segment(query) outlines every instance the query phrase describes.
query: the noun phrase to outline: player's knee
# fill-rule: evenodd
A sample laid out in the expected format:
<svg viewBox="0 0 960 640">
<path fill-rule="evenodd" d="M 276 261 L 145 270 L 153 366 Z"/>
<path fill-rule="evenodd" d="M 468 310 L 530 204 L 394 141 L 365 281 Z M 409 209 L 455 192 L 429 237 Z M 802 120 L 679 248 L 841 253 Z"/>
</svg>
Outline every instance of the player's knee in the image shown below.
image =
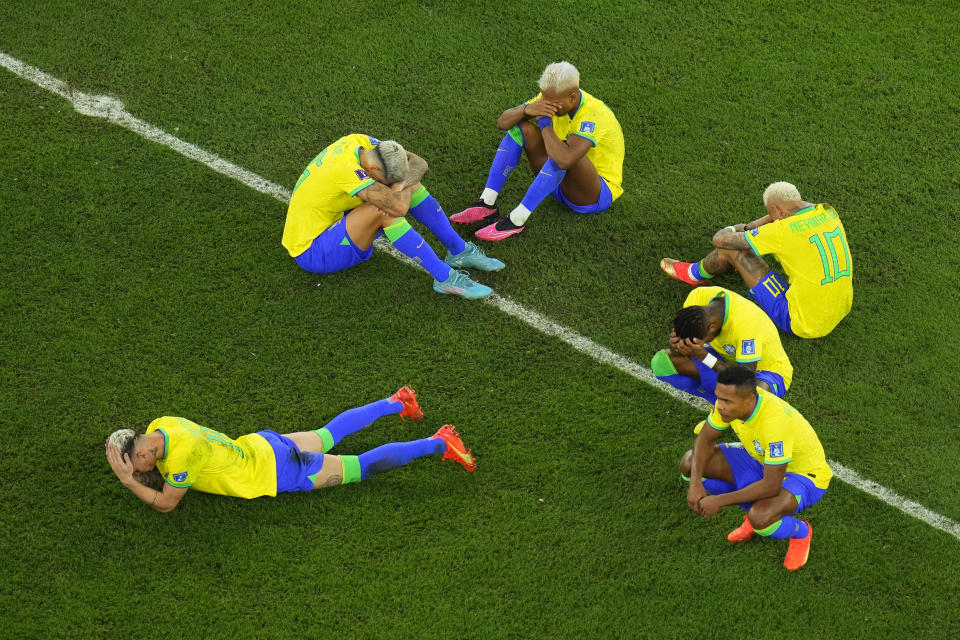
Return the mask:
<svg viewBox="0 0 960 640">
<path fill-rule="evenodd" d="M 692 449 L 686 451 L 682 457 L 680 463 L 680 472 L 685 476 L 689 477 L 692 467 L 693 457 L 693 453 Z"/>
<path fill-rule="evenodd" d="M 780 515 L 769 505 L 763 504 L 754 504 L 748 512 L 747 516 L 752 526 L 755 530 L 759 530 L 767 528 L 780 519 Z"/>
<path fill-rule="evenodd" d="M 534 124 L 523 119 L 518 125 L 522 134 L 522 138 L 524 147 L 528 147 L 538 143 L 542 145 L 542 134 L 539 128 Z"/>
</svg>

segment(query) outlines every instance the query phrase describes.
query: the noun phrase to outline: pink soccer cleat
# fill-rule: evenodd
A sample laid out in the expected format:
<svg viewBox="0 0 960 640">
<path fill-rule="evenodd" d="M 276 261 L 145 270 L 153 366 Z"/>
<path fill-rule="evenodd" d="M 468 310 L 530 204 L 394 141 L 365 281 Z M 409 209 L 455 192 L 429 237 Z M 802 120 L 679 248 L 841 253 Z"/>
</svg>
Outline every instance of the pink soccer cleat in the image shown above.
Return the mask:
<svg viewBox="0 0 960 640">
<path fill-rule="evenodd" d="M 477 200 L 472 203 L 464 210 L 449 216 L 450 221 L 462 224 L 466 224 L 481 221 L 499 214 L 499 207 L 486 205 L 482 200 Z"/>
<path fill-rule="evenodd" d="M 514 235 L 520 234 L 526 228 L 523 226 L 517 226 L 512 223 L 509 218 L 501 218 L 495 223 L 482 228 L 475 232 L 475 237 L 481 240 L 493 242 L 503 240 Z"/>
</svg>

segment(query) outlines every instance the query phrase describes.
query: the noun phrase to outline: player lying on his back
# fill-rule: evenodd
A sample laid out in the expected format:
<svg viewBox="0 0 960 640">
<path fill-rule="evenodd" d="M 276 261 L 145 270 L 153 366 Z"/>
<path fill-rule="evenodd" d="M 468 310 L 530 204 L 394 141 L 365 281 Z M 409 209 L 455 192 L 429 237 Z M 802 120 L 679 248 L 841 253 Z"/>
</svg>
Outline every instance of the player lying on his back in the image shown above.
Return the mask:
<svg viewBox="0 0 960 640">
<path fill-rule="evenodd" d="M 404 465 L 419 457 L 439 453 L 472 472 L 477 465 L 452 425 L 445 425 L 433 436 L 414 441 L 389 443 L 357 456 L 330 455 L 326 453 L 341 439 L 362 429 L 381 417 L 395 413 L 419 422 L 423 415 L 412 388 L 404 387 L 388 398 L 343 412 L 319 430 L 281 435 L 274 431 L 261 431 L 234 439 L 183 418 L 165 417 L 153 421 L 143 435 L 124 428 L 111 434 L 105 444 L 106 456 L 115 474 L 140 500 L 160 512 L 168 512 L 175 508 L 190 487 L 205 492 L 251 499 L 261 496 L 273 496 L 281 492 L 310 491 L 363 480 L 375 474 Z M 139 481 L 134 474 L 147 474 L 158 469 L 164 480 L 161 491 Z"/>
<path fill-rule="evenodd" d="M 720 287 L 700 287 L 690 292 L 681 310 L 676 313 L 669 348 L 658 352 L 652 357 L 651 368 L 657 377 L 678 389 L 706 399 L 712 403 L 716 401 L 714 393 L 718 373 L 734 362 L 749 367 L 756 372 L 758 387 L 782 397 L 788 389 L 792 379 L 793 368 L 782 346 L 777 328 L 761 309 L 744 297 Z"/>
<path fill-rule="evenodd" d="M 825 492 L 833 475 L 815 431 L 799 412 L 781 399 L 758 387 L 754 371 L 741 365 L 732 365 L 719 373 L 716 389 L 717 403 L 698 434 L 692 450 L 686 452 L 680 462 L 681 475 L 690 482 L 687 497 L 688 506 L 701 517 L 708 518 L 725 506 L 737 504 L 747 512 L 743 524 L 727 536 L 730 542 L 746 542 L 756 534 L 764 537 L 790 539 L 784 565 L 789 570 L 797 570 L 806 563 L 812 538 L 812 528 L 809 523 L 793 516 L 819 501 Z M 731 427 L 741 442 L 717 444 L 721 435 Z"/>
<path fill-rule="evenodd" d="M 670 277 L 696 286 L 715 276 L 735 270 L 741 275 L 751 295 L 780 329 L 804 338 L 813 338 L 825 336 L 847 315 L 852 305 L 852 262 L 844 228 L 835 210 L 828 204 L 814 204 L 803 200 L 795 186 L 785 182 L 777 182 L 768 186 L 762 197 L 768 214 L 749 223 L 725 227 L 713 236 L 714 250 L 698 263 L 690 263 L 664 258 L 659 266 Z M 773 270 L 760 256 L 772 254 L 784 268 L 787 278 Z"/>
<path fill-rule="evenodd" d="M 371 258 L 373 241 L 382 233 L 401 252 L 419 264 L 434 277 L 434 291 L 471 298 L 482 298 L 492 293 L 490 288 L 474 282 L 460 267 L 494 271 L 504 268 L 504 262 L 488 257 L 473 243 L 465 243 L 453 229 L 439 204 L 420 182 L 428 167 L 422 158 L 406 151 L 398 142 L 378 140 L 363 134 L 352 134 L 343 137 L 324 149 L 307 167 L 293 190 L 281 242 L 302 269 L 315 273 L 329 273 L 349 268 Z M 449 251 L 442 262 L 424 239 L 404 218 L 408 212 L 437 236 Z"/>
<path fill-rule="evenodd" d="M 577 213 L 595 214 L 606 210 L 622 193 L 622 168 L 624 157 L 624 139 L 619 123 L 610 109 L 601 101 L 579 88 L 579 71 L 567 61 L 547 65 L 539 81 L 541 93 L 522 104 L 504 111 L 497 122 L 497 128 L 507 131 L 494 158 L 485 188 L 480 198 L 463 211 L 450 217 L 457 223 L 492 222 L 475 233 L 477 239 L 498 241 L 522 232 L 532 212 L 549 194 Z M 521 153 L 525 153 L 535 177 L 521 203 L 507 217 L 497 218 L 499 210 L 495 202 L 509 175 L 519 164 Z"/>
</svg>

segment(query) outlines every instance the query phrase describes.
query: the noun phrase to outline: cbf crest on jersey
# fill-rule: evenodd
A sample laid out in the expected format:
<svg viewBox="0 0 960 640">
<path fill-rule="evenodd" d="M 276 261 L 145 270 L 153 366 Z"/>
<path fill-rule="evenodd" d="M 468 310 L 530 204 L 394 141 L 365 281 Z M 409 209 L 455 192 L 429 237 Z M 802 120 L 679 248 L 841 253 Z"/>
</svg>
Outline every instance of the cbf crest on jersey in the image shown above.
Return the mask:
<svg viewBox="0 0 960 640">
<path fill-rule="evenodd" d="M 756 451 L 759 455 L 763 455 L 764 452 L 762 447 L 759 441 L 755 440 L 753 442 Z M 780 444 L 782 445 L 782 441 Z"/>
<path fill-rule="evenodd" d="M 581 123 L 580 132 L 585 133 L 593 133 L 595 130 L 595 122 L 585 121 Z"/>
<path fill-rule="evenodd" d="M 754 339 L 742 340 L 741 351 L 743 355 L 755 355 L 755 343 Z"/>
<path fill-rule="evenodd" d="M 731 356 L 734 356 L 736 351 L 734 345 L 730 344 L 726 344 L 722 346 L 724 347 L 723 348 L 726 353 Z"/>
</svg>

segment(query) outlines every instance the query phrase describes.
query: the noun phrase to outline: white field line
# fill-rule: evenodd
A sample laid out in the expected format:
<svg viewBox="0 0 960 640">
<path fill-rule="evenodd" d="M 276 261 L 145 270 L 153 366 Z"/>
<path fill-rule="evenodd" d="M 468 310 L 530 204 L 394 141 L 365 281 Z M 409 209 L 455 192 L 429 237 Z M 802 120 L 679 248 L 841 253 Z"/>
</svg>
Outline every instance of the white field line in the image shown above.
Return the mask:
<svg viewBox="0 0 960 640">
<path fill-rule="evenodd" d="M 238 181 L 259 192 L 270 195 L 283 203 L 289 202 L 289 190 L 192 144 L 184 141 L 126 112 L 122 101 L 109 96 L 84 94 L 64 82 L 16 59 L 0 51 L 0 64 L 15 74 L 70 101 L 78 112 L 87 116 L 103 118 L 208 166 L 215 171 Z M 701 399 L 687 395 L 658 380 L 649 369 L 618 354 L 528 308 L 496 293 L 487 298 L 485 302 L 539 330 L 543 333 L 558 338 L 576 350 L 654 387 L 698 409 L 708 410 L 710 405 Z M 861 475 L 855 471 L 833 460 L 828 460 L 836 477 L 901 511 L 951 535 L 960 541 L 960 524 Z M 377 248 L 412 266 L 417 265 L 381 238 L 377 243 Z"/>
</svg>

